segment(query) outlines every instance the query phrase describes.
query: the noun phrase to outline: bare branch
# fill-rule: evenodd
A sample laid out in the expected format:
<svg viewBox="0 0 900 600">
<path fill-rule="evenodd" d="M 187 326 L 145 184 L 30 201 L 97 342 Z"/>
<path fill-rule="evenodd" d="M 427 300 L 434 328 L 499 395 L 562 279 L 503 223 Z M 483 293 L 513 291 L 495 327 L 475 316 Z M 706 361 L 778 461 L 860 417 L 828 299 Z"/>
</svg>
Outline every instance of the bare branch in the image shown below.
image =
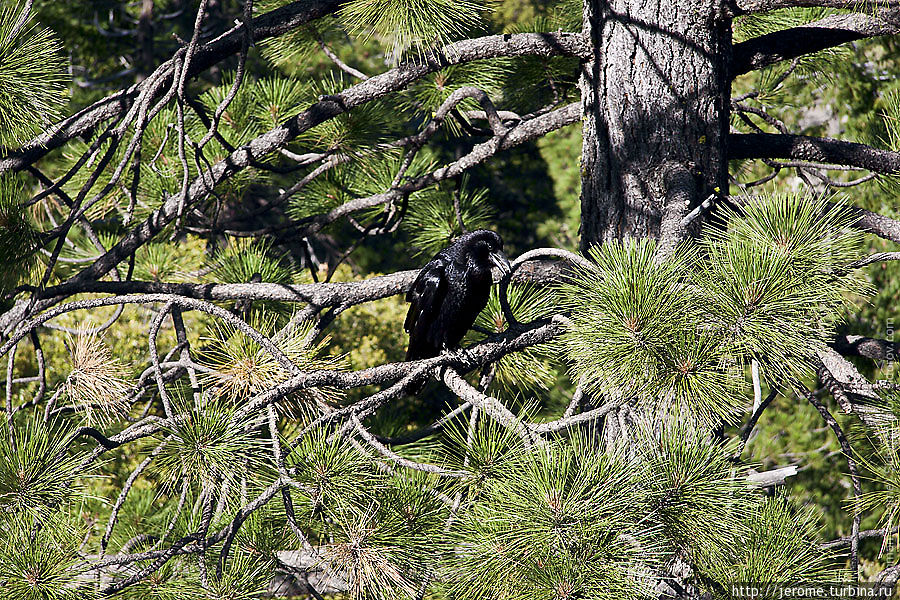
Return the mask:
<svg viewBox="0 0 900 600">
<path fill-rule="evenodd" d="M 110 95 L 51 127 L 21 147 L 0 157 L 0 173 L 10 170 L 21 170 L 72 139 L 85 134 L 105 121 L 118 118 L 127 112 L 138 95 L 152 86 L 149 96 L 151 100 L 159 96 L 171 85 L 176 62 L 182 58 L 185 50 L 181 49 L 173 58 L 163 64 L 147 79 L 126 89 Z M 340 4 L 339 0 L 298 0 L 253 19 L 252 24 L 254 40 L 258 41 L 280 35 L 311 21 L 332 13 L 337 10 Z M 245 39 L 242 23 L 212 40 L 199 46 L 186 76 L 193 77 L 228 57 L 240 51 Z"/>
<path fill-rule="evenodd" d="M 796 159 L 807 161 L 845 165 L 864 168 L 882 174 L 900 174 L 900 152 L 875 148 L 864 144 L 834 139 L 797 135 L 762 133 L 730 133 L 728 141 L 728 153 L 730 159 Z"/>
<path fill-rule="evenodd" d="M 879 253 L 875 253 L 855 261 L 847 266 L 848 269 L 852 269 L 859 268 L 878 262 L 891 261 L 900 260 L 900 252 L 881 252 Z"/>
<path fill-rule="evenodd" d="M 734 3 L 737 10 L 737 15 L 764 12 L 783 9 L 807 7 L 813 8 L 817 7 L 824 8 L 847 9 L 862 11 L 900 7 L 900 3 L 896 0 L 738 0 Z"/>
<path fill-rule="evenodd" d="M 857 13 L 832 15 L 820 20 L 800 26 L 760 36 L 734 45 L 733 54 L 732 73 L 736 76 L 782 61 L 813 53 L 856 40 L 900 33 L 900 10 L 890 9 L 871 14 Z"/>
<path fill-rule="evenodd" d="M 404 194 L 423 189 L 446 179 L 455 177 L 499 152 L 536 138 L 578 120 L 581 116 L 577 102 L 510 128 L 503 134 L 475 146 L 472 151 L 455 162 L 396 187 L 385 193 L 351 201 L 314 220 L 309 226 L 307 234 L 316 232 L 326 225 L 348 214 L 385 203 Z M 152 238 L 177 216 L 181 201 L 181 196 L 170 196 L 163 205 L 94 263 L 58 288 L 59 293 L 67 293 L 68 286 L 77 287 L 87 281 L 98 279 Z M 300 130 L 284 125 L 256 139 L 213 167 L 215 182 L 223 180 L 249 164 L 253 156 L 262 148 L 275 149 L 278 144 L 288 142 L 287 138 L 299 134 Z M 191 185 L 191 195 L 185 207 L 207 196 L 209 189 L 206 177 L 200 176 Z M 0 317 L 0 331 L 6 331 L 25 314 L 25 306 L 19 305 Z M 45 309 L 60 300 L 58 296 L 40 301 L 35 307 L 37 311 Z M 351 88 L 377 83 L 380 75 Z M 532 51 L 531 42 L 520 40 L 516 48 L 524 44 Z M 319 115 L 314 105 L 305 115 Z M 333 99 L 325 103 L 339 108 Z M 510 43 L 497 40 L 496 44 L 504 46 Z M 311 123 L 314 118 L 310 116 L 304 123 Z M 535 34 L 520 34 L 539 37 Z"/>
<path fill-rule="evenodd" d="M 858 218 L 855 227 L 878 236 L 882 238 L 896 242 L 900 242 L 900 222 L 884 215 L 856 207 L 849 208 Z"/>
<path fill-rule="evenodd" d="M 350 75 L 359 79 L 364 80 L 369 78 L 366 74 L 348 65 L 340 59 L 326 43 L 317 30 L 310 24 L 309 28 L 311 32 L 315 37 L 320 48 L 327 57 L 340 69 Z"/>
</svg>

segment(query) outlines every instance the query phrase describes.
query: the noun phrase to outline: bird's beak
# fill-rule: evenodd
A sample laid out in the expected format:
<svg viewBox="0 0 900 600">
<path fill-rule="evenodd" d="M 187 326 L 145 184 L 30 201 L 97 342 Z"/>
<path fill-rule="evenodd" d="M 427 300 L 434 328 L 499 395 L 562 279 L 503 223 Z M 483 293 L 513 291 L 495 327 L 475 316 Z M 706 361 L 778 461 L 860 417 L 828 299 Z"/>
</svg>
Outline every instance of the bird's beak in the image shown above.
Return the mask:
<svg viewBox="0 0 900 600">
<path fill-rule="evenodd" d="M 505 255 L 500 251 L 497 251 L 490 253 L 489 257 L 492 264 L 501 272 L 502 276 L 508 275 L 511 271 L 511 266 L 509 261 Z"/>
</svg>

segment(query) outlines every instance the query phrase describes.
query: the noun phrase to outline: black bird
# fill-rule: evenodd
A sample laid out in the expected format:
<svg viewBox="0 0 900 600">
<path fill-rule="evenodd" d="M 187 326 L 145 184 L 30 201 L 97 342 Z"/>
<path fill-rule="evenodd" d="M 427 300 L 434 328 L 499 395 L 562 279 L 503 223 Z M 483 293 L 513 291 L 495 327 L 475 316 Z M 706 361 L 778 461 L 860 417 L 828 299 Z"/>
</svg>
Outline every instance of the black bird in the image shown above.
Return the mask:
<svg viewBox="0 0 900 600">
<path fill-rule="evenodd" d="M 410 337 L 406 360 L 415 360 L 437 356 L 443 350 L 456 347 L 488 301 L 492 282 L 491 267 L 496 266 L 505 274 L 510 271 L 510 263 L 502 252 L 503 242 L 497 233 L 486 230 L 477 230 L 460 236 L 453 244 L 442 250 L 422 269 L 406 297 L 410 305 L 404 327 Z"/>
</svg>

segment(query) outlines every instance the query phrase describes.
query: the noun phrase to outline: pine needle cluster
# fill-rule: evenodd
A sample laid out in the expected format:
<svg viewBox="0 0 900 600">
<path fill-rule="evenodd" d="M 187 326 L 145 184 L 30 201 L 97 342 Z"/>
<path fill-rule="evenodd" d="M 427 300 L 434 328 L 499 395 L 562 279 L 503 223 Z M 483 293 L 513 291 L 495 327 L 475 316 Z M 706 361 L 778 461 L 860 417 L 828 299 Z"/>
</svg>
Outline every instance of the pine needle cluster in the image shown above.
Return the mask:
<svg viewBox="0 0 900 600">
<path fill-rule="evenodd" d="M 402 226 L 409 232 L 411 241 L 420 254 L 429 257 L 451 244 L 453 240 L 464 232 L 463 225 L 468 232 L 488 227 L 494 212 L 490 206 L 486 189 L 471 189 L 467 178 L 463 177 L 457 188 L 444 186 L 419 195 L 411 205 Z M 458 215 L 455 207 L 459 209 Z"/>
<path fill-rule="evenodd" d="M 446 561 L 446 593 L 457 598 L 644 598 L 650 593 L 658 575 L 679 561 L 687 566 L 687 584 L 711 592 L 740 576 L 762 573 L 798 582 L 814 576 L 825 576 L 829 556 L 815 544 L 815 518 L 807 511 L 798 511 L 782 498 L 767 500 L 749 488 L 741 471 L 734 468 L 728 448 L 685 424 L 674 421 L 639 427 L 630 442 L 605 450 L 583 432 L 552 441 L 549 445 L 526 447 L 509 437 L 501 447 L 488 441 L 504 437 L 496 432 L 478 434 L 468 442 L 473 470 L 482 474 L 468 490 L 452 530 L 455 548 Z"/>
<path fill-rule="evenodd" d="M 0 450 L 4 459 L 0 464 L 0 506 L 5 515 L 28 515 L 41 519 L 57 512 L 60 506 L 79 495 L 80 486 L 73 483 L 73 473 L 82 457 L 68 451 L 69 440 L 68 429 L 61 424 L 45 424 L 38 418 L 32 418 L 17 424 L 15 435 L 11 435 L 8 429 L 0 436 Z"/>
<path fill-rule="evenodd" d="M 763 365 L 764 375 L 772 381 L 793 382 L 810 373 L 817 351 L 821 350 L 848 303 L 866 291 L 866 285 L 847 267 L 858 257 L 861 235 L 850 228 L 854 218 L 836 202 L 793 195 L 769 195 L 747 204 L 740 212 L 723 210 L 724 227 L 709 230 L 698 244 L 678 249 L 671 258 L 659 259 L 654 241 L 633 241 L 590 249 L 594 266 L 579 269 L 572 282 L 562 287 L 562 299 L 572 312 L 572 326 L 565 336 L 566 351 L 573 364 L 574 376 L 583 377 L 603 397 L 632 399 L 656 412 L 680 415 L 711 427 L 722 421 L 732 423 L 745 406 L 743 368 L 753 358 Z"/>
<path fill-rule="evenodd" d="M 70 354 L 71 370 L 62 386 L 63 393 L 73 408 L 82 415 L 85 421 L 90 424 L 102 424 L 122 418 L 130 409 L 129 394 L 131 390 L 125 366 L 113 356 L 112 352 L 96 332 L 89 332 L 78 335 L 69 335 L 67 345 Z"/>
<path fill-rule="evenodd" d="M 23 9 L 15 2 L 4 0 L 0 6 L 0 147 L 15 147 L 23 143 L 46 126 L 56 121 L 68 100 L 64 63 L 62 55 L 62 44 L 50 30 L 37 25 L 31 16 L 22 14 Z M 17 29 L 18 22 L 24 15 L 25 21 L 23 26 Z"/>
<path fill-rule="evenodd" d="M 443 44 L 481 24 L 480 13 L 483 7 L 481 3 L 465 0 L 379 0 L 373 1 L 353 0 L 342 7 L 339 16 L 351 32 L 361 36 L 376 35 L 389 47 L 395 61 L 410 48 L 419 49 Z"/>
<path fill-rule="evenodd" d="M 0 292 L 8 291 L 27 277 L 37 262 L 38 233 L 25 205 L 26 200 L 24 187 L 17 178 L 5 174 L 0 176 L 0 253 L 7 268 L 0 270 Z"/>
</svg>

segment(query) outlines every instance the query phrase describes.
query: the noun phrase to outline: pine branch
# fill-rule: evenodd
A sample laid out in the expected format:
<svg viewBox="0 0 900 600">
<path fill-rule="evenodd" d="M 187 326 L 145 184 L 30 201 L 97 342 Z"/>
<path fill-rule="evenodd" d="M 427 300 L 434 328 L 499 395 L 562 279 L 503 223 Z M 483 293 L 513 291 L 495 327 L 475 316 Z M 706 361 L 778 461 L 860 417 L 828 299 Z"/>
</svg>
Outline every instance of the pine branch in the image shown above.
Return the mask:
<svg viewBox="0 0 900 600">
<path fill-rule="evenodd" d="M 245 300 L 308 303 L 321 309 L 331 307 L 346 307 L 404 293 L 408 290 L 417 274 L 418 270 L 409 270 L 370 278 L 362 281 L 313 283 L 309 284 L 245 283 L 171 283 L 151 281 L 89 281 L 52 287 L 38 293 L 38 298 L 49 298 L 83 293 L 140 294 L 168 294 L 200 300 L 221 301 Z M 538 261 L 535 267 L 523 269 L 513 278 L 513 282 L 547 284 L 558 280 L 561 270 L 557 261 Z"/>
<path fill-rule="evenodd" d="M 859 356 L 869 358 L 873 360 L 896 362 L 900 359 L 900 343 L 887 340 L 855 335 L 841 335 L 836 338 L 832 344 L 835 351 L 844 356 Z"/>
<path fill-rule="evenodd" d="M 822 8 L 849 9 L 859 11 L 892 8 L 900 7 L 900 2 L 893 0 L 736 0 L 734 7 L 735 11 L 733 16 L 772 11 L 777 10 L 795 8 Z"/>
<path fill-rule="evenodd" d="M 833 15 L 805 25 L 763 35 L 734 45 L 733 52 L 732 73 L 736 76 L 780 62 L 834 47 L 851 41 L 900 33 L 900 9 L 881 10 L 874 14 L 855 13 Z"/>
<path fill-rule="evenodd" d="M 855 227 L 878 236 L 882 238 L 896 242 L 900 242 L 900 222 L 891 218 L 875 212 L 852 206 L 849 210 L 859 217 Z"/>
<path fill-rule="evenodd" d="M 882 174 L 900 174 L 900 152 L 875 148 L 864 144 L 834 139 L 799 135 L 760 133 L 730 133 L 728 140 L 728 153 L 730 159 L 795 159 L 807 161 L 845 165 L 864 168 Z"/>
<path fill-rule="evenodd" d="M 0 157 L 0 173 L 11 170 L 21 170 L 76 137 L 84 135 L 101 123 L 119 118 L 127 112 L 136 98 L 149 86 L 154 86 L 148 101 L 156 100 L 170 87 L 178 63 L 183 57 L 187 49 L 181 48 L 175 56 L 158 67 L 147 79 L 126 89 L 114 93 L 100 100 L 53 126 L 23 146 Z M 253 19 L 252 24 L 253 40 L 258 41 L 283 34 L 309 22 L 335 12 L 340 6 L 339 0 L 298 0 Z M 245 39 L 244 27 L 241 23 L 211 41 L 198 45 L 185 76 L 191 78 L 240 51 Z"/>
<path fill-rule="evenodd" d="M 314 219 L 302 235 L 309 235 L 318 231 L 324 226 L 356 211 L 377 206 L 458 175 L 490 158 L 499 152 L 539 137 L 578 120 L 580 116 L 580 103 L 574 103 L 509 128 L 503 134 L 475 146 L 472 151 L 455 162 L 380 194 L 354 200 Z M 333 97 L 318 104 L 284 125 L 256 139 L 213 166 L 212 172 L 199 175 L 190 187 L 189 198 L 183 203 L 186 208 L 207 197 L 213 187 L 249 165 L 253 158 L 277 149 L 313 125 L 321 116 L 322 104 L 342 112 L 341 106 L 351 103 L 350 98 L 346 103 L 337 101 Z M 182 204 L 182 195 L 168 197 L 164 204 L 89 267 L 77 274 L 64 285 L 75 287 L 100 278 L 154 237 L 169 223 L 175 219 Z M 0 331 L 9 331 L 26 313 L 28 304 L 18 304 L 0 317 Z M 536 34 L 523 34 L 527 39 L 512 35 L 510 42 L 504 42 L 501 36 L 492 36 L 494 43 L 506 46 L 517 38 L 518 50 L 533 51 L 541 36 Z M 38 313 L 61 300 L 60 296 L 39 301 L 31 308 Z M 361 103 L 375 98 L 383 88 L 380 80 L 375 88 L 361 98 L 353 97 L 353 101 Z M 378 76 L 351 88 L 347 92 L 376 81 Z M 306 125 L 301 128 L 293 126 L 298 118 Z M 210 177 L 215 183 L 210 186 Z M 484 49 L 476 46 L 476 51 Z"/>
</svg>

